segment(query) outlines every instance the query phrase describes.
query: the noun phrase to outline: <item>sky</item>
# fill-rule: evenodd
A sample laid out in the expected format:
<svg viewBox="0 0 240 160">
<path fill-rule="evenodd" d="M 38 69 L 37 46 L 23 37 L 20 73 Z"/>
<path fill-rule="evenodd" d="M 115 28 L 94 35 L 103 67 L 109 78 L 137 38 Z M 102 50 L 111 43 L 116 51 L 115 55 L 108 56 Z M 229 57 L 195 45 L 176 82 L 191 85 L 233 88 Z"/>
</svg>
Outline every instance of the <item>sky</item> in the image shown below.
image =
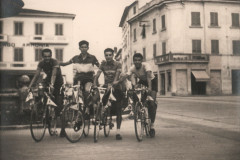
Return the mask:
<svg viewBox="0 0 240 160">
<path fill-rule="evenodd" d="M 120 48 L 122 39 L 121 40 L 122 33 L 121 29 L 119 25 L 123 12 L 126 6 L 130 5 L 135 0 L 23 0 L 25 4 L 23 8 L 33 9 L 47 11 L 67 13 L 75 14 L 76 16 L 73 22 L 73 49 L 74 55 L 79 54 L 78 43 L 81 40 L 86 40 L 90 42 L 89 49 L 89 53 L 95 55 L 99 61 L 104 60 L 104 55 L 103 53 L 104 49 L 109 47 L 111 48 L 116 47 Z"/>
</svg>

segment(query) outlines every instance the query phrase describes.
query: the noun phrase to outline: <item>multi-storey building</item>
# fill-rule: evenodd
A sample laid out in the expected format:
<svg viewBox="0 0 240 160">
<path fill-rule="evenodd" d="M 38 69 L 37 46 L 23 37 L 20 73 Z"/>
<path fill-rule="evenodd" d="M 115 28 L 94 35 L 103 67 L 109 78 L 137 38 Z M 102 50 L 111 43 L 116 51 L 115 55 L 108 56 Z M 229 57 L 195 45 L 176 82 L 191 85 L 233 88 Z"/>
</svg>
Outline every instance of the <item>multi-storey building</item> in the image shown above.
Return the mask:
<svg viewBox="0 0 240 160">
<path fill-rule="evenodd" d="M 14 92 L 18 87 L 18 79 L 23 75 L 27 75 L 32 77 L 36 70 L 39 60 L 41 60 L 41 50 L 44 48 L 50 48 L 53 52 L 53 57 L 61 61 L 65 61 L 72 57 L 71 53 L 72 53 L 73 21 L 75 14 L 59 13 L 42 11 L 38 10 L 26 9 L 22 9 L 19 14 L 13 17 L 3 18 L 0 19 L 0 86 L 1 93 L 5 93 L 11 90 Z M 72 79 L 72 71 L 71 66 L 62 69 L 63 75 L 68 79 Z"/>
<path fill-rule="evenodd" d="M 240 25 L 239 21 L 240 7 L 240 0 L 153 0 L 139 8 L 137 0 L 131 8 L 136 7 L 136 14 L 132 15 L 128 12 L 128 19 L 124 19 L 126 24 L 128 22 L 130 33 L 130 44 L 129 49 L 131 53 L 138 52 L 142 52 L 147 62 L 152 64 L 154 72 L 158 73 L 158 84 L 159 93 L 164 95 L 168 94 L 177 95 L 206 94 L 210 95 L 223 94 L 240 94 Z"/>
</svg>

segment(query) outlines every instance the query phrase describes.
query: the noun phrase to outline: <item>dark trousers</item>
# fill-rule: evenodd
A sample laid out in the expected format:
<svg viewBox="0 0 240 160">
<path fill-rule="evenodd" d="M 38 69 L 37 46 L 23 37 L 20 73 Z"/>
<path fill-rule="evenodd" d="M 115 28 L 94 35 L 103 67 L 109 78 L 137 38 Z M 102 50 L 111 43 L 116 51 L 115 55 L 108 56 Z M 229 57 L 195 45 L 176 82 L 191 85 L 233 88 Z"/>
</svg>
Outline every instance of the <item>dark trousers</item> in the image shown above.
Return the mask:
<svg viewBox="0 0 240 160">
<path fill-rule="evenodd" d="M 122 104 L 121 106 L 123 97 L 124 96 L 122 91 L 120 90 L 122 89 L 116 88 L 115 88 L 113 92 L 113 94 L 116 99 L 116 101 L 113 101 L 111 104 L 111 109 L 113 114 L 115 111 L 116 115 L 117 119 L 116 118 L 117 124 L 117 129 L 120 129 L 122 120 Z M 107 91 L 104 95 L 102 99 L 102 100 L 104 107 L 107 103 L 108 99 L 110 95 L 110 91 Z"/>
</svg>

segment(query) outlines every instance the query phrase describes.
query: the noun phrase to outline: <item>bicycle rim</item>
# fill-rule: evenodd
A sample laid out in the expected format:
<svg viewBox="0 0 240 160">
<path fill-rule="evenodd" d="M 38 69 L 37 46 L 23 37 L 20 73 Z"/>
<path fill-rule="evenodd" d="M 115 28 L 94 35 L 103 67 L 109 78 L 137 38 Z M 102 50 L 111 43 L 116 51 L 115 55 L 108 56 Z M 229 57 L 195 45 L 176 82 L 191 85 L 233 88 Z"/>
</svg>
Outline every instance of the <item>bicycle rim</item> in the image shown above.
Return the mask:
<svg viewBox="0 0 240 160">
<path fill-rule="evenodd" d="M 110 133 L 110 128 L 111 120 L 109 107 L 106 111 L 106 113 L 104 113 L 104 118 L 103 116 L 104 124 L 104 133 L 105 137 L 108 137 Z"/>
<path fill-rule="evenodd" d="M 31 112 L 30 129 L 32 138 L 37 142 L 40 142 L 43 138 L 45 134 L 46 126 L 46 107 L 43 107 L 39 105 L 34 105 Z"/>
<path fill-rule="evenodd" d="M 99 138 L 99 134 L 100 128 L 99 127 L 100 123 L 98 120 L 97 122 L 95 118 L 94 131 L 94 142 L 96 143 L 97 142 Z"/>
<path fill-rule="evenodd" d="M 90 127 L 90 120 L 85 120 L 85 124 L 83 133 L 85 137 L 87 137 L 89 133 Z"/>
<path fill-rule="evenodd" d="M 66 137 L 68 140 L 69 141 L 72 143 L 78 142 L 81 138 L 83 133 L 84 127 L 84 120 L 83 115 L 80 111 L 69 108 L 65 110 L 64 117 L 64 122 Z"/>
<path fill-rule="evenodd" d="M 138 102 L 135 107 L 134 122 L 135 130 L 135 134 L 138 141 L 142 141 L 143 137 L 143 132 L 144 126 L 141 124 L 143 124 L 142 121 L 142 114 L 140 110 L 140 105 Z"/>
</svg>

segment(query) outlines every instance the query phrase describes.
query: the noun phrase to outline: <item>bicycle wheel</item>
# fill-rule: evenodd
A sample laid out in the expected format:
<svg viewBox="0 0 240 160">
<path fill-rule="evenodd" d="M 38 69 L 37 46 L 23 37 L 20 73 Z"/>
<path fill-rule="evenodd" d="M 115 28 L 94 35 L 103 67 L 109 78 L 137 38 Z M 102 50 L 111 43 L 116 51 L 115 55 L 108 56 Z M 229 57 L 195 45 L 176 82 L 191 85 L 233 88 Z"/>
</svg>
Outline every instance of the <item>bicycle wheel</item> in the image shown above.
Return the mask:
<svg viewBox="0 0 240 160">
<path fill-rule="evenodd" d="M 30 127 L 31 135 L 33 139 L 37 142 L 40 142 L 43 138 L 45 134 L 46 126 L 46 115 L 47 107 L 44 105 L 38 104 L 34 104 L 32 108 L 31 114 Z"/>
<path fill-rule="evenodd" d="M 48 129 L 50 136 L 58 136 L 60 134 L 61 126 L 61 121 L 60 117 L 56 117 L 54 109 L 55 108 L 51 106 L 47 106 L 49 107 L 48 112 Z"/>
<path fill-rule="evenodd" d="M 83 134 L 84 126 L 84 118 L 82 112 L 78 110 L 74 107 L 70 107 L 73 105 L 69 105 L 65 111 L 64 112 L 64 123 L 66 136 L 67 140 L 71 142 L 71 143 L 75 143 L 79 141 L 81 138 Z"/>
<path fill-rule="evenodd" d="M 103 115 L 103 119 L 104 129 L 104 133 L 105 137 L 108 137 L 110 133 L 110 126 L 112 122 L 110 112 L 110 108 L 108 107 L 105 111 Z"/>
<path fill-rule="evenodd" d="M 146 136 L 150 136 L 149 132 L 150 132 L 151 119 L 149 118 L 148 114 L 148 110 L 145 105 L 144 110 L 144 128 Z"/>
<path fill-rule="evenodd" d="M 97 107 L 95 112 L 94 113 L 95 115 L 93 119 L 94 123 L 94 142 L 96 143 L 97 142 L 99 138 L 100 126 L 100 120 L 99 122 L 100 116 L 99 117 L 100 113 L 99 115 L 100 112 L 100 108 L 99 107 L 101 106 Z"/>
<path fill-rule="evenodd" d="M 143 119 L 143 115 L 141 111 L 141 106 L 139 102 L 138 102 L 135 107 L 134 118 L 135 133 L 136 137 L 139 142 L 142 141 L 143 137 L 143 132 L 144 128 L 143 124 L 144 126 Z"/>
<path fill-rule="evenodd" d="M 84 136 L 87 137 L 89 133 L 90 127 L 90 117 L 86 119 L 85 120 L 84 122 L 85 124 L 83 132 Z M 85 115 L 85 117 L 86 117 L 86 116 Z"/>
</svg>

